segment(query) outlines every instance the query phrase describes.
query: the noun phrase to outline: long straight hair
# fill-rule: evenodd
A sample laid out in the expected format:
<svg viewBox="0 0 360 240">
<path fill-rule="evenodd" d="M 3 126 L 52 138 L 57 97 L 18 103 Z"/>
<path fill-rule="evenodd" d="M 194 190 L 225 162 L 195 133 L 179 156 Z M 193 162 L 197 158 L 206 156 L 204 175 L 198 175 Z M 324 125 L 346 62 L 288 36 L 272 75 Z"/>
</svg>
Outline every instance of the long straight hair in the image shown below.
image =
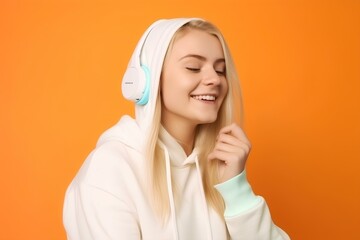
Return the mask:
<svg viewBox="0 0 360 240">
<path fill-rule="evenodd" d="M 235 68 L 234 63 L 227 45 L 221 32 L 212 24 L 208 22 L 200 20 L 193 20 L 181 27 L 174 35 L 168 47 L 168 52 L 172 48 L 175 41 L 182 36 L 193 29 L 204 31 L 218 38 L 222 46 L 225 58 L 226 70 L 226 77 L 228 85 L 228 92 L 218 112 L 217 120 L 213 123 L 198 125 L 196 134 L 195 145 L 200 151 L 199 156 L 204 190 L 207 202 L 214 208 L 219 215 L 223 218 L 224 208 L 224 203 L 221 196 L 213 186 L 219 183 L 218 168 L 218 161 L 207 162 L 207 155 L 212 151 L 215 145 L 216 138 L 221 128 L 232 123 L 234 121 L 241 125 L 242 123 L 242 104 L 239 80 Z M 154 211 L 164 223 L 170 214 L 170 209 L 166 178 L 165 161 L 163 150 L 158 146 L 159 131 L 161 123 L 161 95 L 159 90 L 157 95 L 153 123 L 151 126 L 147 147 L 149 170 L 149 181 L 151 184 L 150 193 L 150 197 Z"/>
</svg>

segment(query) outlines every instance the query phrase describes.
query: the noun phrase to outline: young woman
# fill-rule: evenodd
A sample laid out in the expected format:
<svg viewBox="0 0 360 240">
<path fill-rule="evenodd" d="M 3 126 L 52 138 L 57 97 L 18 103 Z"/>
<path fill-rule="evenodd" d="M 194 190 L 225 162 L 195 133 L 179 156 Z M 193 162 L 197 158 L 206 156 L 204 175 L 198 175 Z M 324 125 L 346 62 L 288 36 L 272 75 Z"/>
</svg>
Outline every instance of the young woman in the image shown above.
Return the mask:
<svg viewBox="0 0 360 240">
<path fill-rule="evenodd" d="M 64 207 L 64 223 L 68 238 L 72 240 L 157 239 L 197 239 L 246 239 L 289 239 L 286 233 L 273 224 L 265 199 L 254 194 L 246 178 L 245 165 L 251 146 L 246 136 L 237 123 L 240 98 L 238 93 L 239 83 L 231 56 L 223 37 L 217 28 L 203 19 L 181 19 L 159 20 L 150 26 L 138 43 L 123 79 L 123 96 L 136 102 L 136 120 L 124 115 L 119 122 L 100 137 L 96 147 L 88 157 L 67 190 Z"/>
</svg>

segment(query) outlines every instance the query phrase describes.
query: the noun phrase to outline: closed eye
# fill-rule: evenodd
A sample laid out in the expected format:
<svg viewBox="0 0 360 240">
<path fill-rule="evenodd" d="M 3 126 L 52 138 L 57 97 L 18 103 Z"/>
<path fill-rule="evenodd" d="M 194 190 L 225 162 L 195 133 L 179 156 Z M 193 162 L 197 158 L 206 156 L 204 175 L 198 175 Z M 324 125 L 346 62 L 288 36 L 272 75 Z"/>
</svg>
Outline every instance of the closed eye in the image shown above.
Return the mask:
<svg viewBox="0 0 360 240">
<path fill-rule="evenodd" d="M 215 72 L 220 76 L 225 76 L 226 74 L 226 70 L 225 69 L 223 70 L 224 69 L 218 70 L 215 69 Z"/>
<path fill-rule="evenodd" d="M 186 69 L 192 72 L 199 72 L 200 70 L 200 68 L 198 68 L 186 67 Z"/>
</svg>

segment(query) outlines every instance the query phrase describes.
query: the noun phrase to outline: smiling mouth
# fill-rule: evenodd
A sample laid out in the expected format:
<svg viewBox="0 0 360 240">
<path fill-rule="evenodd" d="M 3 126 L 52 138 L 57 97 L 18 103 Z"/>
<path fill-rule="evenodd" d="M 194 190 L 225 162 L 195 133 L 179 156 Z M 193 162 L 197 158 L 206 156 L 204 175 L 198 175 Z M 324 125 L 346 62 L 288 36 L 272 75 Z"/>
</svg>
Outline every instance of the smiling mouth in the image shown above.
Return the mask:
<svg viewBox="0 0 360 240">
<path fill-rule="evenodd" d="M 216 96 L 212 95 L 191 95 L 192 98 L 197 100 L 210 102 L 214 102 L 216 100 Z"/>
</svg>

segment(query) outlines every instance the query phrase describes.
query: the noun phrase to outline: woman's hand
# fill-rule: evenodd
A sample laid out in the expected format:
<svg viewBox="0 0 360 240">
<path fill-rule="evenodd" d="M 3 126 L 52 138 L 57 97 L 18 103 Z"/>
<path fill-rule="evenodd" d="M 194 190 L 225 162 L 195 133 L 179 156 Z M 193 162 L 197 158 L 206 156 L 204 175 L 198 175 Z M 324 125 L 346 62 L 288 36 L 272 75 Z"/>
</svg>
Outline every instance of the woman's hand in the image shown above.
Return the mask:
<svg viewBox="0 0 360 240">
<path fill-rule="evenodd" d="M 236 124 L 234 123 L 221 129 L 217 138 L 214 149 L 208 156 L 209 161 L 215 160 L 219 160 L 219 178 L 220 182 L 224 182 L 239 174 L 244 170 L 247 159 L 251 149 L 251 145 L 245 134 L 241 128 Z"/>
</svg>

